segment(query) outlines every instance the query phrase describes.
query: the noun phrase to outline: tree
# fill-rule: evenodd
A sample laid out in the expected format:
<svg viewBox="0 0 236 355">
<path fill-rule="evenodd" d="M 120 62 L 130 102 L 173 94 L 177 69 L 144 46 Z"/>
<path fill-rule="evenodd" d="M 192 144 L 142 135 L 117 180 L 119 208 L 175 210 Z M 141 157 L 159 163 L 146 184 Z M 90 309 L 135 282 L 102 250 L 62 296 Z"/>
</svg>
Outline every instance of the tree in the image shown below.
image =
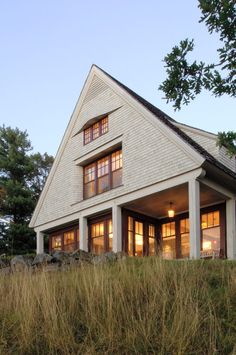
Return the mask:
<svg viewBox="0 0 236 355">
<path fill-rule="evenodd" d="M 8 228 L 2 228 L 2 236 L 1 240 L 5 242 L 6 250 L 15 253 L 29 252 L 35 250 L 35 234 L 28 226 L 29 222 L 37 200 L 45 182 L 54 158 L 46 154 L 42 155 L 40 153 L 34 154 L 29 154 L 32 150 L 32 146 L 26 131 L 22 132 L 18 128 L 14 129 L 3 126 L 0 129 L 0 216 L 8 216 L 10 220 Z"/>
<path fill-rule="evenodd" d="M 202 13 L 199 23 L 204 21 L 210 34 L 214 33 L 218 33 L 222 46 L 217 49 L 219 60 L 217 63 L 208 63 L 194 61 L 190 63 L 187 58 L 190 53 L 194 50 L 194 40 L 185 39 L 181 41 L 179 45 L 172 48 L 171 52 L 165 56 L 164 60 L 167 74 L 167 78 L 159 87 L 165 94 L 166 102 L 172 102 L 175 109 L 180 110 L 183 105 L 187 105 L 204 89 L 212 93 L 215 97 L 219 97 L 225 94 L 236 97 L 236 11 L 235 0 L 198 0 L 198 6 Z M 224 145 L 227 149 L 230 156 L 236 154 L 236 132 L 219 132 L 218 137 L 218 144 L 220 147 Z"/>
</svg>

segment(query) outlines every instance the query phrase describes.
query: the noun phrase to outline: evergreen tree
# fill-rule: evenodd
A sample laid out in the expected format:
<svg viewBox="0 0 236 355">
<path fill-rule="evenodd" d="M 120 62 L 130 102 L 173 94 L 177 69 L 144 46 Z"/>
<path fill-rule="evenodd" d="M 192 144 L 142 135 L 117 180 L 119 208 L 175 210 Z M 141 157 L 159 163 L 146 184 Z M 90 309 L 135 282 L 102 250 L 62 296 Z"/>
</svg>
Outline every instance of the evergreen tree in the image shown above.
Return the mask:
<svg viewBox="0 0 236 355">
<path fill-rule="evenodd" d="M 28 226 L 34 208 L 38 197 L 43 187 L 47 175 L 54 159 L 45 153 L 44 155 L 36 154 L 29 154 L 32 150 L 32 146 L 26 131 L 22 132 L 18 128 L 14 129 L 4 126 L 0 128 L 0 216 L 9 216 L 10 222 L 7 228 L 2 226 L 2 232 L 1 245 L 6 247 L 4 251 L 15 253 L 20 253 L 31 252 L 35 250 L 35 234 Z"/>
</svg>

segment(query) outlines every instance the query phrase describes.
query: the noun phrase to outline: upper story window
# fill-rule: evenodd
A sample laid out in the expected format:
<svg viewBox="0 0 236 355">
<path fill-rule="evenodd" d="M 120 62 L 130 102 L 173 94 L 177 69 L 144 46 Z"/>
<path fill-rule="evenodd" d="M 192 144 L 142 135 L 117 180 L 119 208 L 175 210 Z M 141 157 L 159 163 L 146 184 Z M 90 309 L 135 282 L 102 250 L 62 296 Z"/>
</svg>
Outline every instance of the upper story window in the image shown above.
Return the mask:
<svg viewBox="0 0 236 355">
<path fill-rule="evenodd" d="M 105 117 L 84 130 L 84 143 L 85 145 L 96 139 L 102 135 L 108 132 L 108 117 Z"/>
<path fill-rule="evenodd" d="M 122 169 L 123 165 L 122 158 L 122 150 L 118 150 L 109 155 L 106 156 L 84 167 L 84 199 L 91 197 L 119 186 L 122 184 Z"/>
</svg>

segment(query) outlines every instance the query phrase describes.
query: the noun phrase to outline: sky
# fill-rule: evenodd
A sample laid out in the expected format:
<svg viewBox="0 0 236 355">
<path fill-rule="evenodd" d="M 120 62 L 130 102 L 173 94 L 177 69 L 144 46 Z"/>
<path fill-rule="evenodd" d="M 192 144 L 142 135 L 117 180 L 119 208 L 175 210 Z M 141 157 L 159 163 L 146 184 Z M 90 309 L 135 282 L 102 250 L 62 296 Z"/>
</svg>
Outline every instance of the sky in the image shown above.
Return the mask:
<svg viewBox="0 0 236 355">
<path fill-rule="evenodd" d="M 209 34 L 204 24 L 198 22 L 201 14 L 196 0 L 165 1 L 159 0 L 98 0 L 33 0 L 0 0 L 0 124 L 27 131 L 35 151 L 55 155 L 92 63 L 96 64 L 172 117 L 179 121 L 214 133 L 236 129 L 236 107 L 234 99 L 226 96 L 215 98 L 205 91 L 194 101 L 177 112 L 172 107 L 171 103 L 167 104 L 163 98 L 164 94 L 157 89 L 166 76 L 163 58 L 181 39 L 194 38 L 196 43 L 194 58 L 208 62 L 217 61 L 218 36 Z"/>
</svg>

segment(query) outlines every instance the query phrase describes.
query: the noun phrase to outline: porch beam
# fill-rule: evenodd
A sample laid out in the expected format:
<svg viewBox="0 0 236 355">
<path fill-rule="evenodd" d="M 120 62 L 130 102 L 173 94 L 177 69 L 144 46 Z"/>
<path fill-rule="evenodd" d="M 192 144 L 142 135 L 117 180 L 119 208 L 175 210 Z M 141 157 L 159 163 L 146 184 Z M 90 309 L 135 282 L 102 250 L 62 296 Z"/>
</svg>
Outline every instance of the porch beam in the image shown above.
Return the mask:
<svg viewBox="0 0 236 355">
<path fill-rule="evenodd" d="M 236 259 L 236 200 L 234 199 L 230 199 L 226 201 L 226 234 L 227 254 L 227 258 L 230 259 Z"/>
<path fill-rule="evenodd" d="M 79 219 L 79 230 L 80 236 L 79 247 L 81 250 L 88 251 L 88 227 L 87 218 L 83 216 L 82 215 Z"/>
<path fill-rule="evenodd" d="M 189 197 L 189 214 L 190 236 L 190 258 L 192 259 L 196 259 L 200 258 L 200 183 L 195 179 L 188 181 Z"/>
<path fill-rule="evenodd" d="M 112 211 L 112 216 L 113 234 L 113 251 L 116 252 L 122 251 L 122 211 L 120 206 L 114 205 L 113 204 Z"/>
<path fill-rule="evenodd" d="M 209 187 L 223 195 L 226 198 L 234 198 L 235 196 L 235 194 L 227 189 L 223 186 L 205 177 L 201 179 L 201 183 Z"/>
<path fill-rule="evenodd" d="M 44 253 L 44 235 L 41 231 L 37 231 L 36 234 L 36 252 L 37 254 L 41 254 Z"/>
</svg>

